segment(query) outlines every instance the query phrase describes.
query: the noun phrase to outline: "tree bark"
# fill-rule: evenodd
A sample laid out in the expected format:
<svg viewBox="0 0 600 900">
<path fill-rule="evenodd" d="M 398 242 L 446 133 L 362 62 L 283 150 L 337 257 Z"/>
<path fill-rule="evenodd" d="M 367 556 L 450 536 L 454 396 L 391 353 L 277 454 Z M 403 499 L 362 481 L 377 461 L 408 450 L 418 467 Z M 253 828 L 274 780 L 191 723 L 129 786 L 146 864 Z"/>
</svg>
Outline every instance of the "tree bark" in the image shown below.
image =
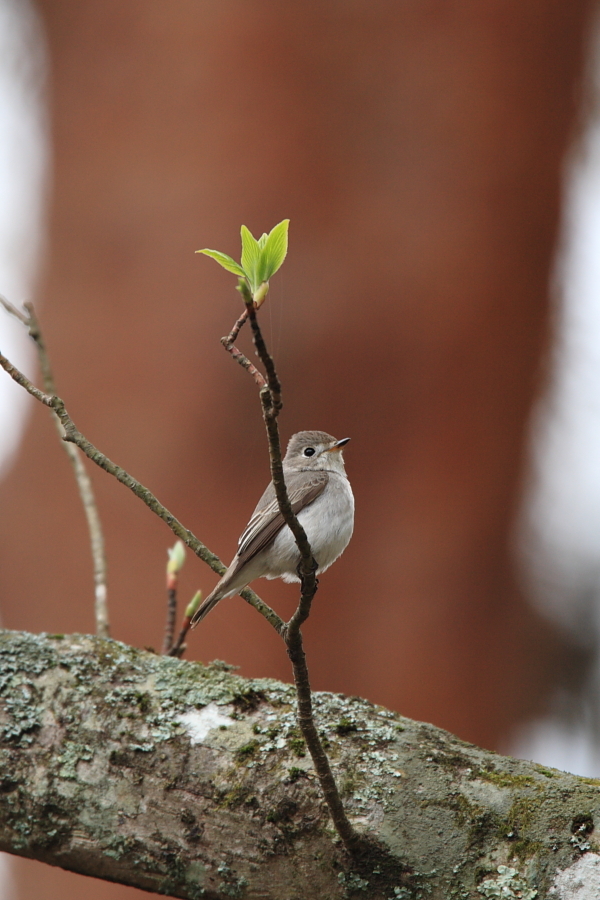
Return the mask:
<svg viewBox="0 0 600 900">
<path fill-rule="evenodd" d="M 0 631 L 0 849 L 86 874 L 181 898 L 288 900 L 428 898 L 575 898 L 577 878 L 599 878 L 600 860 L 593 823 L 600 814 L 600 783 L 484 751 L 432 726 L 415 722 L 358 698 L 321 693 L 315 695 L 316 716 L 352 823 L 372 841 L 361 857 L 350 859 L 335 836 L 296 723 L 294 688 L 272 680 L 244 680 L 221 662 L 203 665 L 141 651 L 115 641 L 86 636 L 40 635 Z"/>
</svg>

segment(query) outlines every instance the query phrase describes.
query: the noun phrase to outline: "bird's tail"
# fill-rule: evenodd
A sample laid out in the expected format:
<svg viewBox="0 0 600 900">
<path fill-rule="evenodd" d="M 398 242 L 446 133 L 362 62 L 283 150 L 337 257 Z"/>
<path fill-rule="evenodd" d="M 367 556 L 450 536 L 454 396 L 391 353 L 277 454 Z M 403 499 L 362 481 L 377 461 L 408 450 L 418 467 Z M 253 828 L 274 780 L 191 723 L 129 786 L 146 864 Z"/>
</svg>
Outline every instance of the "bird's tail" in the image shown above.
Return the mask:
<svg viewBox="0 0 600 900">
<path fill-rule="evenodd" d="M 219 583 L 214 590 L 213 590 L 196 611 L 190 622 L 190 626 L 192 629 L 196 627 L 217 604 L 224 597 L 224 592 L 220 590 L 221 584 Z"/>
<path fill-rule="evenodd" d="M 220 580 L 198 609 L 192 618 L 190 624 L 192 628 L 196 627 L 217 604 L 221 600 L 233 596 L 241 590 L 248 584 L 248 580 L 244 578 L 244 568 L 240 564 L 238 557 L 236 556 L 229 567 L 225 572 Z"/>
</svg>

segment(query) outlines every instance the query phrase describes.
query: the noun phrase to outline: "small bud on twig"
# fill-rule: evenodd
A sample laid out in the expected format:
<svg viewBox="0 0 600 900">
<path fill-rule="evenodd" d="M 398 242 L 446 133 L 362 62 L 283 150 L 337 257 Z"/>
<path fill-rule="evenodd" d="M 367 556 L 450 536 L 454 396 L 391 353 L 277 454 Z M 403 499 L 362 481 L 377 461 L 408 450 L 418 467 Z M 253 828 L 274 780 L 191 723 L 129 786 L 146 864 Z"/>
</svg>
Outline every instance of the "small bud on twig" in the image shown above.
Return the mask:
<svg viewBox="0 0 600 900">
<path fill-rule="evenodd" d="M 168 655 L 172 648 L 176 616 L 178 579 L 179 573 L 185 561 L 186 548 L 182 540 L 178 540 L 173 547 L 168 549 L 169 560 L 166 569 L 166 576 L 167 598 L 168 603 L 167 612 L 167 617 L 163 647 L 163 654 Z"/>
<path fill-rule="evenodd" d="M 179 539 L 173 547 L 167 550 L 169 558 L 166 569 L 167 579 L 167 590 L 175 589 L 177 585 L 178 575 L 182 568 L 185 561 L 186 550 L 184 542 Z"/>
<path fill-rule="evenodd" d="M 197 591 L 185 610 L 185 618 L 191 619 L 194 615 L 200 605 L 203 596 L 202 591 Z"/>
<path fill-rule="evenodd" d="M 168 652 L 168 655 L 180 658 L 187 647 L 184 642 L 191 625 L 191 621 L 196 611 L 199 607 L 203 596 L 201 591 L 198 590 L 186 608 L 180 631 L 177 639 Z"/>
<path fill-rule="evenodd" d="M 253 294 L 254 309 L 259 309 L 262 304 L 266 298 L 269 288 L 269 283 L 270 282 L 266 281 L 261 283 L 257 290 Z"/>
</svg>

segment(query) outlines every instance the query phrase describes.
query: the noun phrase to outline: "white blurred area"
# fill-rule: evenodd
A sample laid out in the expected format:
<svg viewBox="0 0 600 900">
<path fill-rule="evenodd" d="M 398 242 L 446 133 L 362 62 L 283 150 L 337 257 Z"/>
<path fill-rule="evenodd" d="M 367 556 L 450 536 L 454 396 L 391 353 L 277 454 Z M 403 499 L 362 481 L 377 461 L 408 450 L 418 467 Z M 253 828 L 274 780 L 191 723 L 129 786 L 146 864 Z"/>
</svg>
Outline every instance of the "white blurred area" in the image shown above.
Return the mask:
<svg viewBox="0 0 600 900">
<path fill-rule="evenodd" d="M 16 306 L 32 297 L 43 244 L 43 219 L 47 187 L 49 144 L 47 130 L 47 104 L 45 94 L 46 57 L 42 31 L 34 9 L 28 0 L 0 0 L 0 158 L 0 292 Z M 27 413 L 33 402 L 4 372 L 0 370 L 0 478 L 6 474 L 23 433 Z M 31 377 L 34 373 L 34 355 L 22 325 L 0 309 L 0 351 Z M 0 853 L 0 900 L 18 900 L 11 873 L 11 857 Z"/>
<path fill-rule="evenodd" d="M 43 244 L 43 223 L 48 171 L 47 105 L 45 95 L 45 50 L 41 28 L 34 9 L 28 0 L 0 0 L 0 162 L 0 293 L 17 306 L 32 297 Z M 3 371 L 0 378 L 0 478 L 5 474 L 22 435 L 27 411 L 33 402 Z M 33 352 L 22 325 L 0 309 L 0 350 L 17 366 L 31 376 L 34 372 Z"/>
<path fill-rule="evenodd" d="M 600 28 L 596 34 L 595 69 L 591 74 L 590 120 L 570 159 L 563 217 L 563 239 L 556 270 L 557 309 L 551 386 L 534 419 L 533 483 L 524 518 L 522 547 L 528 592 L 541 611 L 567 630 L 591 662 L 583 683 L 574 688 L 561 690 L 551 702 L 552 711 L 545 719 L 526 725 L 509 748 L 513 755 L 589 777 L 600 777 L 600 528 L 600 38 Z"/>
</svg>

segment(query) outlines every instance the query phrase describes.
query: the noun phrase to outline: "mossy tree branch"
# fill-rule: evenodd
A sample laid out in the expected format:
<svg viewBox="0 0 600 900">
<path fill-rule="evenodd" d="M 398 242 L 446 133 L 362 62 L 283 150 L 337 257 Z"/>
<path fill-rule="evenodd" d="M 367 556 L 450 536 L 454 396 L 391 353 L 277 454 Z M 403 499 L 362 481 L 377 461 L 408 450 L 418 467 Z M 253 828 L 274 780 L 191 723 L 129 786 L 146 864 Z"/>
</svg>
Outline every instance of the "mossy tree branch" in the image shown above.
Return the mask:
<svg viewBox="0 0 600 900">
<path fill-rule="evenodd" d="M 432 726 L 416 723 L 362 700 L 327 694 L 315 695 L 321 731 L 342 776 L 347 809 L 355 828 L 374 839 L 363 857 L 350 856 L 333 840 L 329 815 L 296 729 L 294 688 L 271 680 L 244 680 L 221 664 L 208 666 L 139 651 L 114 641 L 86 636 L 51 636 L 0 631 L 0 850 L 173 897 L 213 900 L 358 900 L 391 900 L 512 897 L 564 900 L 580 896 L 568 888 L 600 865 L 594 822 L 600 821 L 600 783 L 480 750 Z"/>
</svg>

